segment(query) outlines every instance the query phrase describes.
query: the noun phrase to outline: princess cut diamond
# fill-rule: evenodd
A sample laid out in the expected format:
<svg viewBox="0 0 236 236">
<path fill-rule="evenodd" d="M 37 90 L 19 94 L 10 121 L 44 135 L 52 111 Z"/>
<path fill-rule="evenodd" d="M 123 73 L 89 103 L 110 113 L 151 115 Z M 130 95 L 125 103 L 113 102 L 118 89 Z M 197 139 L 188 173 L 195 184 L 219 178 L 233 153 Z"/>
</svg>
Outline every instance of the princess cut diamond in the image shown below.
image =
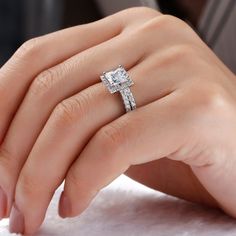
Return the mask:
<svg viewBox="0 0 236 236">
<path fill-rule="evenodd" d="M 100 76 L 101 80 L 111 93 L 115 93 L 115 92 L 119 91 L 123 100 L 123 102 L 125 106 L 126 112 L 132 111 L 132 110 L 136 109 L 136 103 L 132 93 L 129 87 L 135 83 L 130 79 L 130 78 L 126 70 L 120 65 L 119 66 L 119 67 L 113 70 L 107 72 L 103 72 L 103 75 Z"/>
<path fill-rule="evenodd" d="M 108 88 L 111 93 L 113 93 L 121 90 L 122 89 L 126 88 L 133 84 L 132 80 L 130 79 L 128 74 L 124 68 L 120 65 L 117 69 L 106 72 L 105 71 L 101 77 L 101 79 Z"/>
</svg>

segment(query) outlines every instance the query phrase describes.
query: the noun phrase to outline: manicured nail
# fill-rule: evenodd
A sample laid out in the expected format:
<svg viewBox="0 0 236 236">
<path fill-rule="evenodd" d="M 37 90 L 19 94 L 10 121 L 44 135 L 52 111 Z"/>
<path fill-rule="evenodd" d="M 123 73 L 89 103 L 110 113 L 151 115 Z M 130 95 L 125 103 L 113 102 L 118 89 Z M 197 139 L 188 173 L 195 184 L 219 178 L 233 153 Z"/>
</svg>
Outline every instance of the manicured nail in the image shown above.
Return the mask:
<svg viewBox="0 0 236 236">
<path fill-rule="evenodd" d="M 1 187 L 0 188 L 0 220 L 5 217 L 7 204 L 7 199 L 5 194 Z"/>
<path fill-rule="evenodd" d="M 11 233 L 22 233 L 23 235 L 24 231 L 24 218 L 22 214 L 19 210 L 15 204 L 14 204 L 11 211 L 10 218 L 10 225 L 9 229 Z"/>
<path fill-rule="evenodd" d="M 64 191 L 63 191 L 60 198 L 59 205 L 59 215 L 63 218 L 69 217 L 71 210 L 71 206 L 70 202 L 68 198 L 65 194 Z"/>
</svg>

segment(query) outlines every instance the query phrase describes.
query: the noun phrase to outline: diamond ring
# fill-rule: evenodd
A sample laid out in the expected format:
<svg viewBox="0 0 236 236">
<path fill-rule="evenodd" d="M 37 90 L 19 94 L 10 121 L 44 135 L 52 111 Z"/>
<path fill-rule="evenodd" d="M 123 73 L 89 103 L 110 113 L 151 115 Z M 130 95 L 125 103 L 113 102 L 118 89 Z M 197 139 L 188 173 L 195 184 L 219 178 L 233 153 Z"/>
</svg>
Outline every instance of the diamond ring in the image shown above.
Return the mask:
<svg viewBox="0 0 236 236">
<path fill-rule="evenodd" d="M 134 83 L 129 76 L 127 72 L 124 68 L 123 66 L 119 65 L 119 67 L 113 70 L 105 72 L 100 77 L 102 81 L 108 89 L 110 93 L 114 93 L 119 91 L 123 100 L 124 105 L 125 105 L 126 112 L 128 112 L 135 109 L 136 107 L 136 103 L 132 93 L 129 87 L 134 84 Z"/>
</svg>

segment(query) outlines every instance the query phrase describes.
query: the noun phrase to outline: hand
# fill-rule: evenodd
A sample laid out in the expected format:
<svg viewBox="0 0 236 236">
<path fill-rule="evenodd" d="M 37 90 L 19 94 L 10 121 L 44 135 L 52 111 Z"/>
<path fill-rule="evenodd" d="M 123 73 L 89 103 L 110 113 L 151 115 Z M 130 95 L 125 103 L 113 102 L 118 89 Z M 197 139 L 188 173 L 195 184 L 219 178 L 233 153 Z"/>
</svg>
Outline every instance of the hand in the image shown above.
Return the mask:
<svg viewBox="0 0 236 236">
<path fill-rule="evenodd" d="M 10 225 L 11 232 L 23 232 L 27 234 L 35 232 L 44 219 L 47 207 L 55 191 L 65 178 L 65 186 L 59 203 L 59 214 L 63 217 L 73 217 L 83 212 L 99 191 L 123 173 L 164 192 L 190 200 L 220 207 L 232 216 L 236 216 L 236 206 L 234 202 L 236 195 L 234 184 L 236 176 L 236 94 L 235 77 L 199 38 L 188 25 L 175 17 L 164 15 L 147 8 L 132 8 L 118 13 L 93 23 L 71 28 L 31 40 L 22 46 L 0 71 L 0 139 L 2 140 L 0 157 L 1 189 L 0 197 L 1 215 L 8 216 L 11 208 Z M 100 81 L 99 75 L 103 72 L 115 68 L 119 64 L 123 65 L 128 71 L 135 84 L 131 88 L 137 103 L 137 110 L 124 114 L 124 107 L 119 94 L 110 94 Z"/>
</svg>

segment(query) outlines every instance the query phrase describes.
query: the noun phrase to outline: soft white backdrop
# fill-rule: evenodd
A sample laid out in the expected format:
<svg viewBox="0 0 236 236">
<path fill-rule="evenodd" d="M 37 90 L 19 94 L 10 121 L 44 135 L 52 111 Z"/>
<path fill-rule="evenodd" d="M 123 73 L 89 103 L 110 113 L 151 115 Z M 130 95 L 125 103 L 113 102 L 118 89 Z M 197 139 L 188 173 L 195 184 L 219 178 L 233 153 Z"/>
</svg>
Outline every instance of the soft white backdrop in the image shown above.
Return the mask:
<svg viewBox="0 0 236 236">
<path fill-rule="evenodd" d="M 46 219 L 41 229 L 35 236 L 129 236 L 196 236 L 194 235 L 203 236 L 231 236 L 236 235 L 236 220 L 235 220 L 216 210 L 210 209 L 165 195 L 150 189 L 122 175 L 106 188 L 102 190 L 90 206 L 83 214 L 76 218 L 63 220 L 57 216 L 57 203 L 61 189 L 59 188 L 49 208 Z M 7 230 L 8 226 L 8 220 L 4 220 L 0 222 L 0 235 L 6 236 L 10 235 Z"/>
</svg>

